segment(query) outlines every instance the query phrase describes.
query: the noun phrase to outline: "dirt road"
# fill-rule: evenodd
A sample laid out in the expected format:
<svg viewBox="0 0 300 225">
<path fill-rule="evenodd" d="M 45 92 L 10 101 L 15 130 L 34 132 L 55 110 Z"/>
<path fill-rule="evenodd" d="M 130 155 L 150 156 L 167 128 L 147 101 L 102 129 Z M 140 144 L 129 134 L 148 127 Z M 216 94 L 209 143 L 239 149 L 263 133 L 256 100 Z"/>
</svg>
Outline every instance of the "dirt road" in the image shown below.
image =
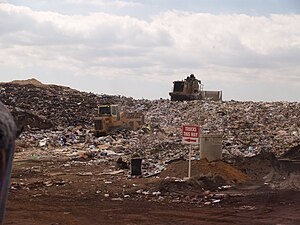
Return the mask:
<svg viewBox="0 0 300 225">
<path fill-rule="evenodd" d="M 121 201 L 117 201 L 94 199 L 80 199 L 69 197 L 49 196 L 33 198 L 27 195 L 17 196 L 10 199 L 6 216 L 6 224 L 13 224 L 17 225 L 34 224 L 40 225 L 45 224 L 75 225 L 112 224 L 300 224 L 299 210 L 300 193 L 281 193 L 276 195 L 259 195 L 254 197 L 244 198 L 236 198 L 232 199 L 227 203 L 212 206 L 196 207 L 191 204 L 163 204 L 145 201 L 133 201 L 129 200 Z"/>
<path fill-rule="evenodd" d="M 5 225 L 13 224 L 18 225 L 76 225 L 111 224 L 300 224 L 300 192 L 294 191 L 274 191 L 266 187 L 251 185 L 245 185 L 217 193 L 228 195 L 219 202 L 211 203 L 202 199 L 196 202 L 192 200 L 199 195 L 183 197 L 187 201 L 178 201 L 178 197 L 159 196 L 134 194 L 141 189 L 146 190 L 146 186 L 150 190 L 158 181 L 154 179 L 128 179 L 125 174 L 109 175 L 103 174 L 104 165 L 77 165 L 69 166 L 67 162 L 47 160 L 21 160 L 15 162 L 12 177 L 12 182 L 6 214 Z"/>
</svg>

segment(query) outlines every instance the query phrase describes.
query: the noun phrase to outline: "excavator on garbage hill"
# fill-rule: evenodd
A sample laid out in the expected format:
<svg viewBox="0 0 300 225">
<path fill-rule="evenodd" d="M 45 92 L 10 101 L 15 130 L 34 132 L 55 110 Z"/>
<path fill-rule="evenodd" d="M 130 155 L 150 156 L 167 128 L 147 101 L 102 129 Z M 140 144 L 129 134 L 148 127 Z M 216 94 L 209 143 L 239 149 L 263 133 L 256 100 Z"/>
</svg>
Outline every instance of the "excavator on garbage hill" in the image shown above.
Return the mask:
<svg viewBox="0 0 300 225">
<path fill-rule="evenodd" d="M 169 94 L 171 98 L 171 101 L 181 101 L 200 100 L 212 100 L 217 101 L 222 100 L 222 91 L 204 91 L 203 89 L 203 85 L 200 80 L 196 79 L 196 77 L 192 74 L 185 79 L 186 80 L 178 81 L 174 81 L 173 84 L 173 90 Z"/>
<path fill-rule="evenodd" d="M 97 115 L 94 119 L 94 133 L 96 137 L 112 134 L 120 130 L 124 129 L 137 130 L 141 128 L 144 123 L 144 115 L 141 113 L 135 113 L 121 112 L 120 109 L 119 105 L 100 105 L 99 107 L 98 105 Z"/>
</svg>

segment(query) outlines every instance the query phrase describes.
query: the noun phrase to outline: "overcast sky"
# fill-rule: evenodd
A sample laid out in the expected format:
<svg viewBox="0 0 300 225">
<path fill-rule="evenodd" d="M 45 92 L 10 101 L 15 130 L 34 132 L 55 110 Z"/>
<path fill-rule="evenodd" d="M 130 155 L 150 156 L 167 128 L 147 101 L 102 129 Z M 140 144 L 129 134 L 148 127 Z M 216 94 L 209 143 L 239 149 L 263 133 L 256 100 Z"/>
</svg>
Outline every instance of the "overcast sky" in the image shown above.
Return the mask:
<svg viewBox="0 0 300 225">
<path fill-rule="evenodd" d="M 171 89 L 173 80 L 181 80 L 192 73 L 203 82 L 205 90 L 222 90 L 224 99 L 263 101 L 300 101 L 300 0 L 294 0 L 144 0 L 127 1 L 123 0 L 12 0 L 0 1 L 0 81 L 9 81 L 17 79 L 26 79 L 34 77 L 44 83 L 55 83 L 90 92 L 122 95 L 148 99 L 169 98 L 168 93 Z"/>
</svg>

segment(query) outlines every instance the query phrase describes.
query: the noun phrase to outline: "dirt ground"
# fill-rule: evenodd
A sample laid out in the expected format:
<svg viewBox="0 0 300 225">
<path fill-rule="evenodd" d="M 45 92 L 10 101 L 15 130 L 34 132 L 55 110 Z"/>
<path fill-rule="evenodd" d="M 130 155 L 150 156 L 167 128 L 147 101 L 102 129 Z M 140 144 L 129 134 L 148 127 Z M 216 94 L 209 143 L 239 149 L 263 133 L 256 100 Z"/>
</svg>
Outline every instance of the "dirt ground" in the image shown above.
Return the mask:
<svg viewBox="0 0 300 225">
<path fill-rule="evenodd" d="M 173 188 L 171 193 L 162 191 L 158 192 L 164 178 L 129 178 L 126 171 L 117 171 L 115 175 L 110 173 L 115 170 L 107 170 L 112 164 L 102 163 L 93 163 L 78 161 L 70 162 L 69 160 L 45 159 L 25 159 L 15 158 L 4 225 L 74 225 L 113 224 L 300 224 L 300 191 L 290 190 L 275 190 L 266 184 L 249 182 L 231 187 L 231 188 L 212 192 L 190 186 L 187 195 Z"/>
</svg>

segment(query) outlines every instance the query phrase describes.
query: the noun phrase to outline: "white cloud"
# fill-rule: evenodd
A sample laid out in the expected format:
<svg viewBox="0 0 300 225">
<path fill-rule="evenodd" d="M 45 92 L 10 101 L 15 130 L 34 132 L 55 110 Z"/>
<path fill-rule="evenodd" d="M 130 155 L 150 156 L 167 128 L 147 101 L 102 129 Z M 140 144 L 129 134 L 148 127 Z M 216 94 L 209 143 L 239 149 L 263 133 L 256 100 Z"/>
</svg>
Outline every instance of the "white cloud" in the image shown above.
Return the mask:
<svg viewBox="0 0 300 225">
<path fill-rule="evenodd" d="M 91 5 L 103 7 L 114 7 L 118 8 L 133 7 L 141 6 L 142 4 L 140 3 L 128 1 L 121 1 L 117 0 L 113 1 L 109 0 L 110 1 L 100 0 L 65 0 L 66 3 L 71 4 L 72 4 Z"/>
<path fill-rule="evenodd" d="M 105 13 L 91 13 L 87 15 L 66 15 L 52 12 L 40 11 L 35 11 L 27 7 L 16 6 L 3 3 L 0 7 L 0 66 L 31 67 L 38 65 L 68 70 L 77 75 L 120 76 L 153 77 L 157 80 L 164 81 L 176 78 L 181 78 L 190 73 L 205 75 L 205 80 L 214 80 L 231 82 L 231 80 L 249 80 L 262 79 L 296 83 L 300 84 L 300 15 L 292 14 L 288 15 L 252 16 L 238 14 L 234 15 L 219 15 L 173 11 L 168 11 L 152 17 L 150 22 L 127 16 L 118 16 Z M 126 6 L 131 2 L 113 1 L 111 3 Z M 88 1 L 93 4 L 108 4 L 104 1 Z M 71 2 L 83 3 L 87 1 L 77 0 L 67 0 Z"/>
</svg>

